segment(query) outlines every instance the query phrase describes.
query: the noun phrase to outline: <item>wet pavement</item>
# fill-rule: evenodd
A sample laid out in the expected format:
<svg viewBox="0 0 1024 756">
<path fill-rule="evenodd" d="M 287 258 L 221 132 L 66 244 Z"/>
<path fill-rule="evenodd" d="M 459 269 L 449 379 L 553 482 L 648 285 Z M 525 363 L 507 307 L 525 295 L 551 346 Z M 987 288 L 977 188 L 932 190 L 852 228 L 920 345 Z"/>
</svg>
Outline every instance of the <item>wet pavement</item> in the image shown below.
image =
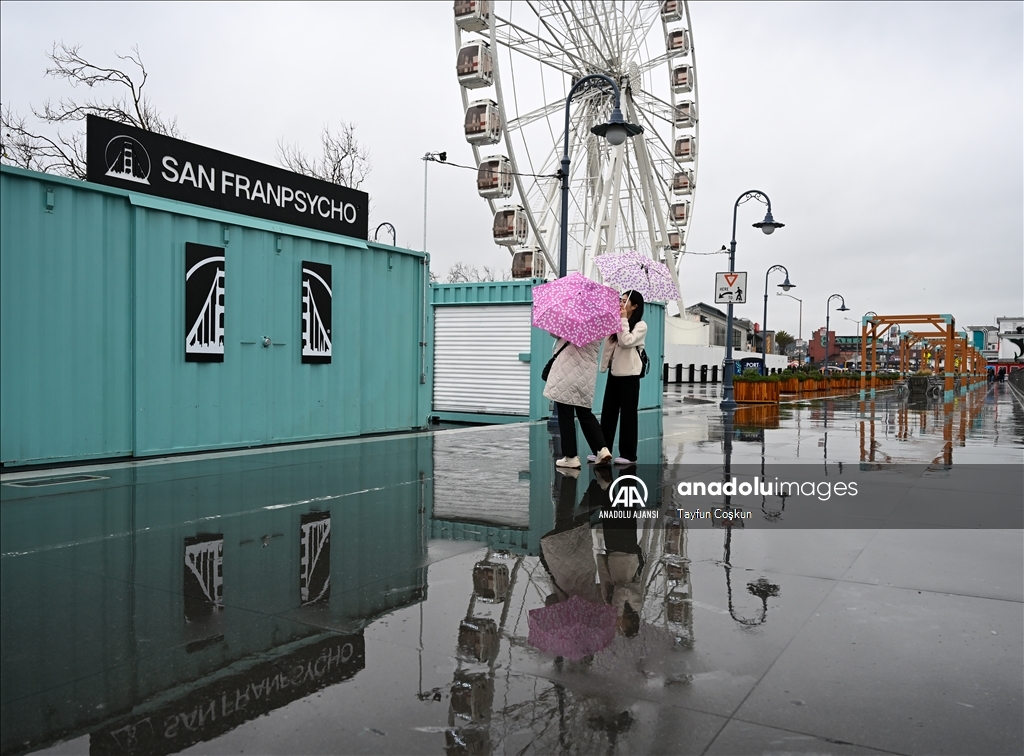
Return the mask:
<svg viewBox="0 0 1024 756">
<path fill-rule="evenodd" d="M 840 397 L 743 408 L 726 423 L 717 406 L 717 386 L 667 386 L 664 412 L 642 412 L 639 477 L 648 481 L 731 469 L 792 470 L 795 464 L 833 480 L 884 481 L 899 501 L 824 529 L 810 525 L 796 500 L 767 496 L 753 510 L 757 523 L 681 521 L 671 486 L 659 490 L 660 517 L 623 527 L 606 516 L 612 477 L 585 468 L 577 478 L 554 471 L 559 442 L 544 423 L 470 428 L 2 476 L 0 514 L 2 637 L 2 753 L 506 754 L 537 753 L 1022 753 L 1024 746 L 1024 538 L 1018 526 L 1024 470 L 1024 413 L 1004 386 L 980 387 L 948 403 L 909 405 L 883 393 L 871 403 Z M 582 624 L 551 648 L 529 612 L 569 607 L 571 595 L 608 609 L 610 625 Z M 950 527 L 921 505 L 943 495 L 961 507 L 997 512 L 996 527 Z M 893 488 L 892 470 L 910 471 L 911 484 Z"/>
</svg>

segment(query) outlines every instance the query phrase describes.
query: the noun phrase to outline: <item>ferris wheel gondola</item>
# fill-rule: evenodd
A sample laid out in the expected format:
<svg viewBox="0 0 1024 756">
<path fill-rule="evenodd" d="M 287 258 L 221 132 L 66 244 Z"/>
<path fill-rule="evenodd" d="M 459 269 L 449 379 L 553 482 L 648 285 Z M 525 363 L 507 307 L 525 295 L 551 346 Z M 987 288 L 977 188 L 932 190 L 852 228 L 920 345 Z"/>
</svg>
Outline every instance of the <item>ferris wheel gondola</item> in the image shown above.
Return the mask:
<svg viewBox="0 0 1024 756">
<path fill-rule="evenodd" d="M 513 267 L 521 276 L 557 273 L 560 203 L 559 165 L 564 135 L 566 96 L 575 83 L 588 74 L 605 74 L 620 86 L 624 117 L 645 131 L 619 147 L 591 134 L 591 128 L 608 120 L 614 97 L 605 84 L 581 88 L 573 98 L 569 112 L 570 172 L 570 211 L 567 219 L 569 267 L 598 278 L 593 258 L 609 251 L 633 249 L 667 263 L 676 277 L 692 219 L 697 173 L 698 111 L 696 65 L 687 3 L 683 0 L 627 2 L 492 2 L 488 0 L 455 0 L 454 12 L 457 73 L 462 95 L 467 140 L 478 168 L 477 189 L 495 217 L 494 240 L 514 253 Z"/>
</svg>

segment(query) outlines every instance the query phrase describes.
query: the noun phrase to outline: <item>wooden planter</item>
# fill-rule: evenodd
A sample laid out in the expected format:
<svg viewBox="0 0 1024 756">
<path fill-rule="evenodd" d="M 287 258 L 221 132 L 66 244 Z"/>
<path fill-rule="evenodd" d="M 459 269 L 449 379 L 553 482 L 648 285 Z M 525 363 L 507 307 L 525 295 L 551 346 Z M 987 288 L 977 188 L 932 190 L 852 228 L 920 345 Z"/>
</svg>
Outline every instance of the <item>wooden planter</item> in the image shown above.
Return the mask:
<svg viewBox="0 0 1024 756">
<path fill-rule="evenodd" d="M 779 382 L 763 382 L 735 381 L 734 386 L 734 398 L 736 402 L 757 403 L 779 403 Z"/>
<path fill-rule="evenodd" d="M 788 378 L 779 381 L 780 393 L 799 393 L 801 390 L 801 381 L 796 378 Z"/>
</svg>

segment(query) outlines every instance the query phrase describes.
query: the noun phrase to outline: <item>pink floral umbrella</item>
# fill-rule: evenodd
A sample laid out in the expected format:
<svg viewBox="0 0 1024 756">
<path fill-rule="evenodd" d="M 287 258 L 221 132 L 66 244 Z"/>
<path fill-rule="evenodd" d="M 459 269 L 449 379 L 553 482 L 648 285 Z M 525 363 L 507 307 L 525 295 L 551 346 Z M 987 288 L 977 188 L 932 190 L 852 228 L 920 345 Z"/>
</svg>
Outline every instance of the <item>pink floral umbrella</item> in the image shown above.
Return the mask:
<svg viewBox="0 0 1024 756">
<path fill-rule="evenodd" d="M 595 258 L 595 263 L 600 271 L 605 282 L 621 287 L 625 290 L 634 290 L 639 292 L 647 301 L 673 301 L 680 297 L 668 267 L 664 264 L 656 261 L 636 251 L 632 251 L 602 254 Z"/>
<path fill-rule="evenodd" d="M 566 276 L 533 288 L 532 324 L 578 346 L 584 346 L 621 330 L 621 319 L 619 305 L 619 294 L 613 289 L 593 281 L 575 272 Z"/>
<path fill-rule="evenodd" d="M 542 608 L 530 610 L 528 614 L 529 635 L 528 640 L 529 644 L 544 651 L 573 660 L 579 660 L 606 647 L 614 640 L 618 613 L 614 606 L 591 602 L 577 595 L 566 601 Z"/>
</svg>

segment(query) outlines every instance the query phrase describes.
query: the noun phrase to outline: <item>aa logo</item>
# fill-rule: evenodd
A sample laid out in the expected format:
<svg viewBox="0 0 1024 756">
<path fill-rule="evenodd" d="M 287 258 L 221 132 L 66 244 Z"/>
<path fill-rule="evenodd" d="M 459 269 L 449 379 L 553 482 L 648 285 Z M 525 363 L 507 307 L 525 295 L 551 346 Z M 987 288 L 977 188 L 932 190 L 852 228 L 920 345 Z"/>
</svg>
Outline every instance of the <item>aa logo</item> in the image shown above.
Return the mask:
<svg viewBox="0 0 1024 756">
<path fill-rule="evenodd" d="M 609 488 L 609 496 L 613 508 L 620 506 L 627 508 L 646 507 L 648 492 L 646 484 L 638 477 L 631 475 L 622 475 L 613 481 Z"/>
</svg>

